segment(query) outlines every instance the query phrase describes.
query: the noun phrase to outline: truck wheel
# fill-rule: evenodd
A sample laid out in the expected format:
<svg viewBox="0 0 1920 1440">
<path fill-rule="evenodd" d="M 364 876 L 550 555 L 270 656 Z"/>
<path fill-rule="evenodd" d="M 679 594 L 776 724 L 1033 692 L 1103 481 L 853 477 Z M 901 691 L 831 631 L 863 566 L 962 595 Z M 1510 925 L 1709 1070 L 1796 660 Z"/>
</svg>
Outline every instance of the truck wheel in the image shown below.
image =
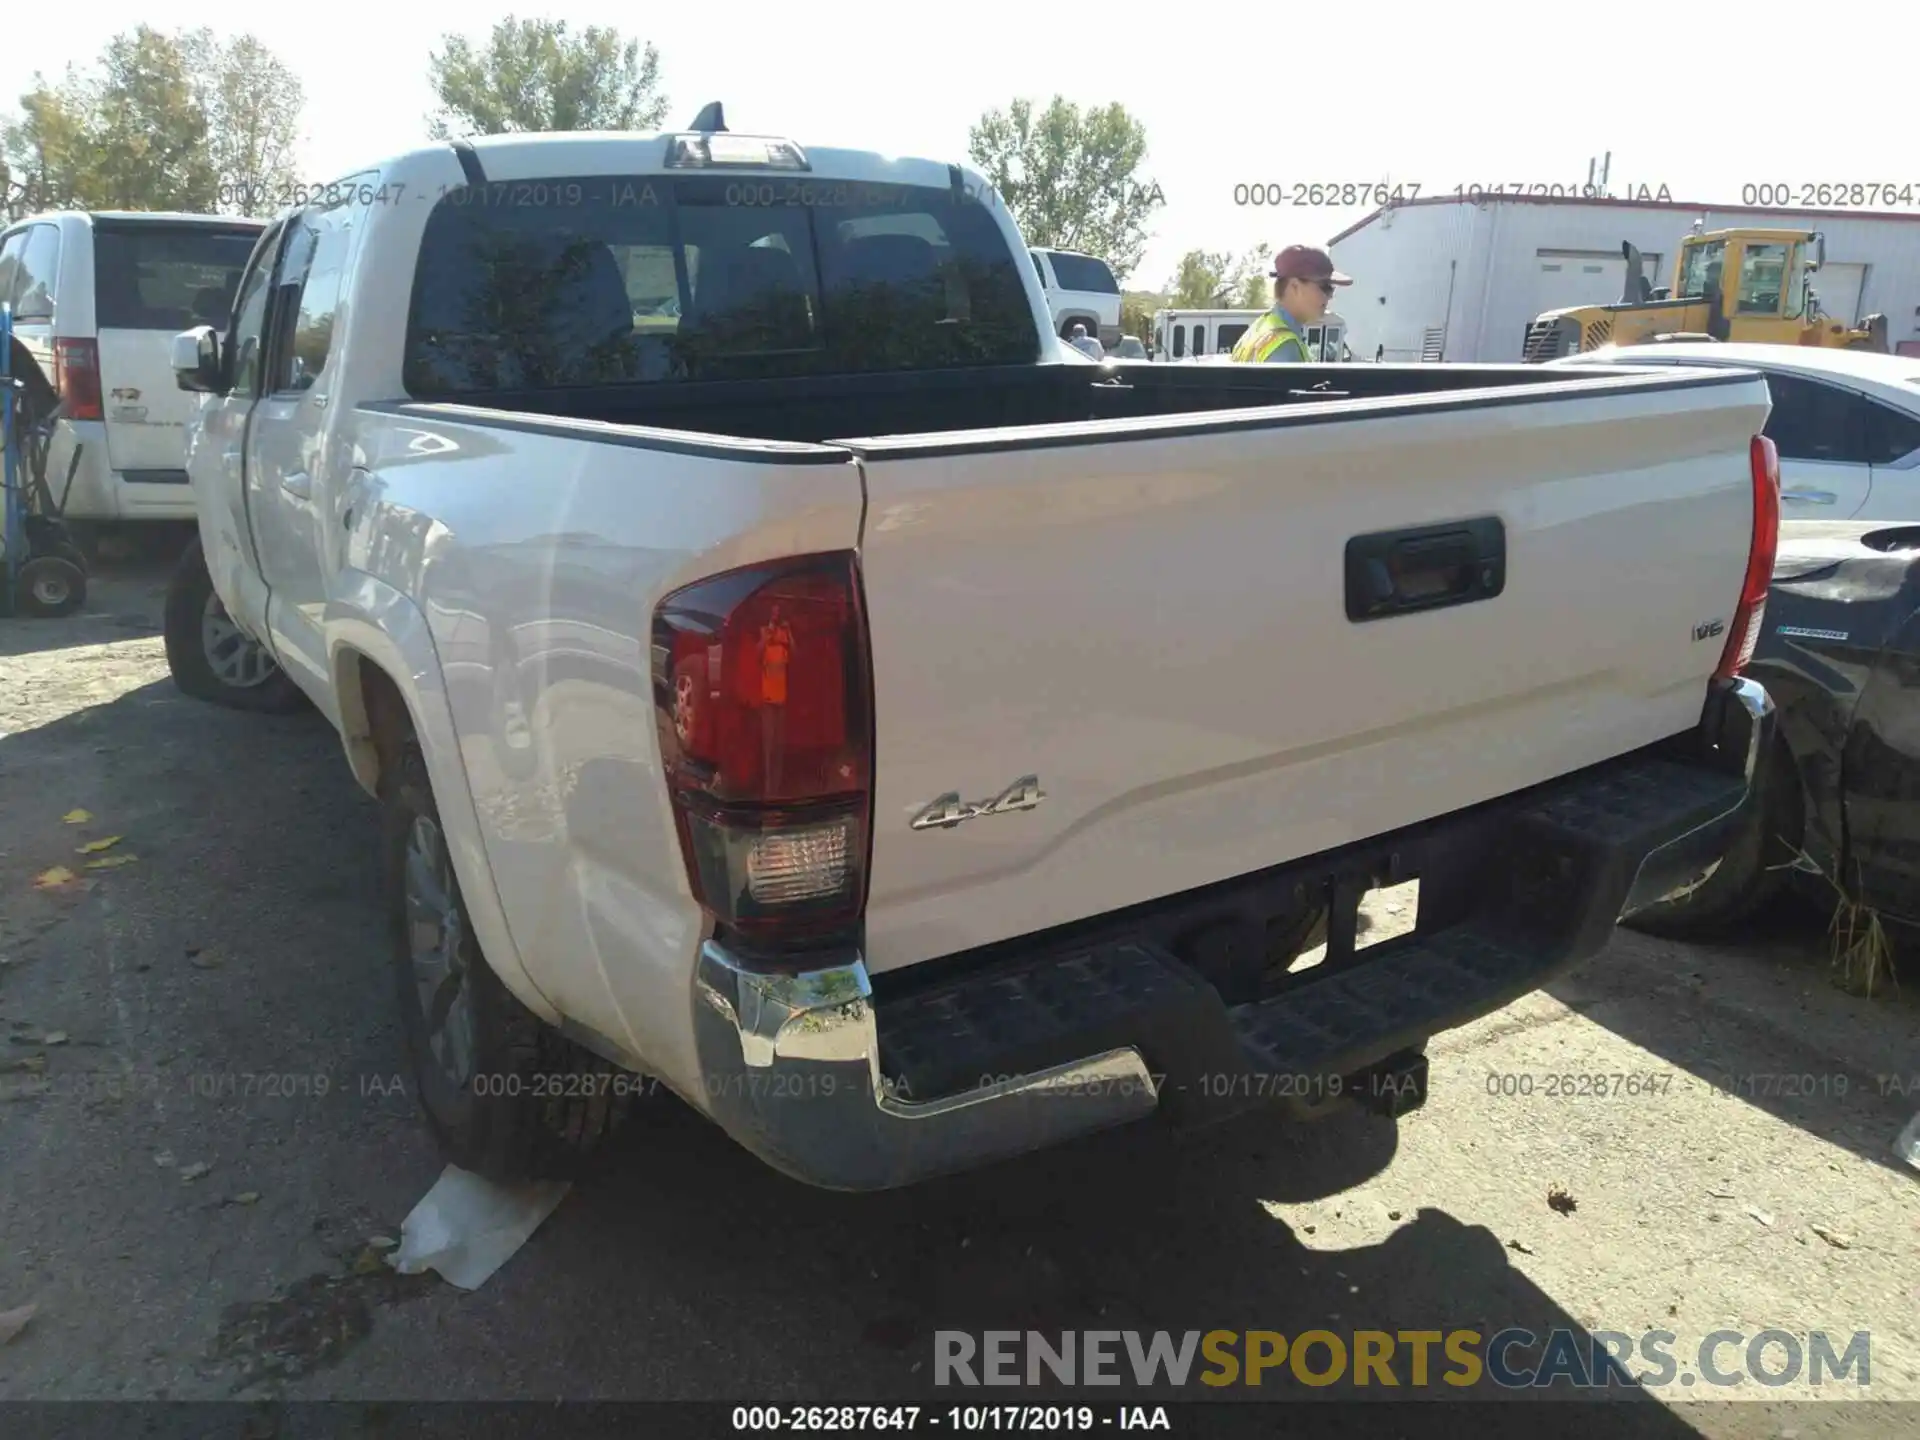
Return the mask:
<svg viewBox="0 0 1920 1440">
<path fill-rule="evenodd" d="M 230 619 L 213 588 L 197 537 L 180 557 L 168 591 L 164 619 L 164 640 L 169 669 L 177 687 L 188 696 L 234 709 L 264 713 L 287 713 L 304 707 L 306 699 L 263 646 L 238 629 Z"/>
<path fill-rule="evenodd" d="M 408 1047 L 427 1120 L 446 1158 L 462 1168 L 506 1183 L 577 1176 L 629 1110 L 632 1089 L 647 1083 L 565 1039 L 525 1007 L 495 976 L 467 923 L 463 902 L 419 748 L 408 740 L 392 783 L 383 787 L 383 867 L 389 882 L 389 909 L 396 982 Z"/>
<path fill-rule="evenodd" d="M 1651 906 L 1623 922 L 1628 928 L 1667 938 L 1701 941 L 1722 938 L 1771 905 L 1781 893 L 1804 836 L 1800 777 L 1789 750 L 1780 742 L 1770 758 L 1763 794 L 1721 863 L 1704 885 L 1680 899 Z"/>
</svg>

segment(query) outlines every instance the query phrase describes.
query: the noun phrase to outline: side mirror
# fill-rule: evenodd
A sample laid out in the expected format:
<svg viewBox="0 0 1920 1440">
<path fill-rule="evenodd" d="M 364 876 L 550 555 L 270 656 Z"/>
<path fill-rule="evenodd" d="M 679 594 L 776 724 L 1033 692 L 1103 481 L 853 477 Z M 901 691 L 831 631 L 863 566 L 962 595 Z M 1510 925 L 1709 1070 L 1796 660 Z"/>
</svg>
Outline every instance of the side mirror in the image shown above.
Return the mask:
<svg viewBox="0 0 1920 1440">
<path fill-rule="evenodd" d="M 213 393 L 220 389 L 222 376 L 219 360 L 219 337 L 212 327 L 203 325 L 175 335 L 171 343 L 171 362 L 180 390 Z"/>
</svg>

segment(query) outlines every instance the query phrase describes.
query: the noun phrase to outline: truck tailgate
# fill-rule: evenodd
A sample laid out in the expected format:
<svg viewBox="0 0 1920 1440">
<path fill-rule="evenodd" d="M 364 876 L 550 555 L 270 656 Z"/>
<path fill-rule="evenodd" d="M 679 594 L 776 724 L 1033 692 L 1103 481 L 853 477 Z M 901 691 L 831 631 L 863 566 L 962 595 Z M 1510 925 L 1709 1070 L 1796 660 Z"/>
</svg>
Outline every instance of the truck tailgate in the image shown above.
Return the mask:
<svg viewBox="0 0 1920 1440">
<path fill-rule="evenodd" d="M 1752 374 L 1686 372 L 1657 381 L 1635 378 L 1063 426 L 842 442 L 860 454 L 869 498 L 862 547 L 875 685 L 875 808 L 866 960 L 876 972 L 1055 926 L 1318 853 L 1537 784 L 1693 727 L 1742 587 L 1752 512 L 1748 446 L 1768 411 L 1765 384 Z M 1498 522 L 1505 570 L 1498 595 L 1356 622 L 1348 617 L 1348 542 L 1356 537 L 1467 521 Z M 1027 776 L 1038 780 L 1039 804 L 986 806 Z M 948 795 L 947 817 L 982 811 L 948 826 L 912 823 Z"/>
</svg>

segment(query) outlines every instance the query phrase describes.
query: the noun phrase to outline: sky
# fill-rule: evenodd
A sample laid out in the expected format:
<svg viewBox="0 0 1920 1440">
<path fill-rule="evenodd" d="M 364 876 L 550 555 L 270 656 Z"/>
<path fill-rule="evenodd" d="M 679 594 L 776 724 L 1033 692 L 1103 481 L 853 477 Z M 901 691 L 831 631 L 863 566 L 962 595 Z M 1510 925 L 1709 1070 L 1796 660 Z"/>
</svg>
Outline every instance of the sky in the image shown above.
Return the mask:
<svg viewBox="0 0 1920 1440">
<path fill-rule="evenodd" d="M 1237 186 L 1289 197 L 1295 185 L 1397 183 L 1430 196 L 1462 186 L 1585 184 L 1589 161 L 1611 150 L 1610 189 L 1667 187 L 1674 200 L 1738 203 L 1746 186 L 1846 182 L 1912 185 L 1920 215 L 1920 113 L 1913 70 L 1920 11 L 1914 0 L 1848 0 L 1645 8 L 1474 0 L 1427 4 L 1166 8 L 1156 4 L 1018 5 L 986 0 L 933 8 L 858 0 L 821 9 L 759 0 L 653 7 L 566 0 L 522 6 L 414 0 L 407 10 L 347 4 L 220 11 L 163 0 L 88 0 L 85 5 L 13 7 L 0 46 L 0 107 L 12 112 L 38 70 L 55 79 L 68 63 L 90 64 L 113 34 L 139 25 L 252 32 L 299 75 L 305 90 L 301 179 L 320 182 L 426 141 L 427 57 L 449 31 L 480 39 L 508 13 L 614 27 L 659 48 L 670 127 L 687 123 L 707 100 L 722 100 L 730 128 L 828 144 L 964 162 L 970 124 L 1021 95 L 1042 104 L 1056 92 L 1083 106 L 1120 101 L 1145 127 L 1149 149 L 1140 177 L 1157 182 L 1166 200 L 1131 288 L 1158 288 L 1186 250 L 1324 242 L 1372 208 L 1235 203 Z"/>
</svg>

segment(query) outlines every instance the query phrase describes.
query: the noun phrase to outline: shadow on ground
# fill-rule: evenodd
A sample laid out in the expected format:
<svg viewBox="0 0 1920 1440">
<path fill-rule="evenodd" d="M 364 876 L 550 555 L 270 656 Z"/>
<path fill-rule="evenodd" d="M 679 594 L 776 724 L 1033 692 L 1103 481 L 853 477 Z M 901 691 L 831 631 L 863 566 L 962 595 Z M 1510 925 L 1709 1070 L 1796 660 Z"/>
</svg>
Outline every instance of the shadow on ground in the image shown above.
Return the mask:
<svg viewBox="0 0 1920 1440">
<path fill-rule="evenodd" d="M 373 805 L 350 784 L 337 740 L 316 715 L 268 718 L 225 713 L 181 698 L 161 672 L 117 698 L 0 739 L 0 887 L 6 898 L 0 1004 L 10 1058 L 39 1057 L 36 1085 L 1 1107 L 0 1296 L 33 1295 L 42 1317 L 0 1356 L 0 1398 L 549 1398 L 1004 1401 L 1024 1392 L 935 1387 L 935 1332 L 1111 1330 L 1435 1331 L 1582 1328 L 1511 1263 L 1499 1237 L 1436 1206 L 1405 1215 L 1381 1245 L 1337 1250 L 1279 1221 L 1261 1204 L 1339 1195 L 1393 1161 L 1393 1123 L 1351 1111 L 1303 1128 L 1256 1119 L 1189 1135 L 1141 1126 L 913 1190 L 848 1197 L 786 1181 L 675 1103 L 635 1118 L 599 1175 L 580 1186 L 509 1266 L 471 1295 L 436 1283 L 397 1286 L 363 1268 L 369 1238 L 391 1234 L 440 1169 L 406 1081 L 378 904 Z M 1315 1389 L 1276 1369 L 1260 1388 L 1185 1387 L 1185 1398 L 1458 1395 L 1437 1348 L 1426 1391 Z M 52 893 L 32 889 L 32 876 L 105 833 L 137 861 Z M 1642 975 L 1583 991 L 1605 1022 L 1654 1026 Z M 1662 1406 L 1635 1406 L 1634 1434 L 1695 1434 Z M 96 817 L 78 828 L 61 820 L 75 806 Z"/>
<path fill-rule="evenodd" d="M 1878 1164 L 1908 1173 L 1891 1152 L 1892 1139 L 1920 1106 L 1920 990 L 1884 990 L 1869 998 L 1847 992 L 1834 983 L 1825 914 L 1790 897 L 1722 944 L 1683 946 L 1624 931 L 1608 951 L 1549 989 L 1563 1003 L 1716 1089 L 1718 1103 L 1750 1105 Z"/>
<path fill-rule="evenodd" d="M 159 635 L 164 595 L 178 555 L 165 550 L 102 561 L 89 577 L 87 597 L 80 612 L 55 619 L 31 619 L 19 616 L 0 617 L 0 661 L 90 647 L 144 635 Z"/>
</svg>

